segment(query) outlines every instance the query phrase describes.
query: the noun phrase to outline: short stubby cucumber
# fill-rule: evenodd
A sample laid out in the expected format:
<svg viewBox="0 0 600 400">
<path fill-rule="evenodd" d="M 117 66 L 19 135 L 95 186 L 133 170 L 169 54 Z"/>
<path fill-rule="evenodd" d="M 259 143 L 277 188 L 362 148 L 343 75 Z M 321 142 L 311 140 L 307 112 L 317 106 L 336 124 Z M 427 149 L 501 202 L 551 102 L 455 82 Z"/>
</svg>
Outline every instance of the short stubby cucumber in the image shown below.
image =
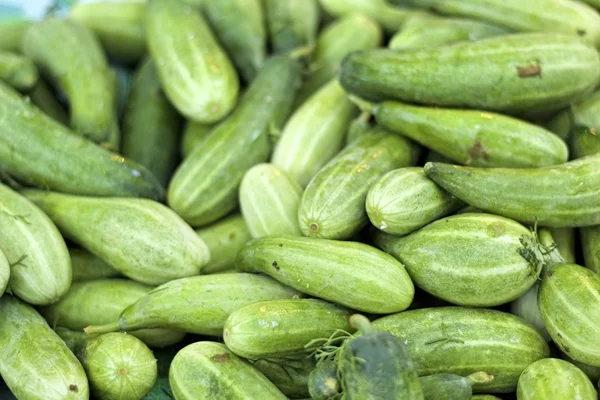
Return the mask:
<svg viewBox="0 0 600 400">
<path fill-rule="evenodd" d="M 351 313 L 346 309 L 334 304 L 315 299 L 285 299 L 267 301 L 250 304 L 236 310 L 228 317 L 224 327 L 223 334 L 224 341 L 228 348 L 239 356 L 252 360 L 287 357 L 304 354 L 308 355 L 311 351 L 307 346 L 311 341 L 329 337 L 339 330 L 347 332 L 351 330 L 348 320 Z"/>
<path fill-rule="evenodd" d="M 0 298 L 0 364 L 0 374 L 7 385 L 16 398 L 31 400 L 89 400 L 89 389 L 87 377 L 83 368 L 75 356 L 61 339 L 48 325 L 32 306 L 22 302 L 12 296 L 6 294 Z"/>
<path fill-rule="evenodd" d="M 117 277 L 121 275 L 119 272 L 102 260 L 84 249 L 78 248 L 69 248 L 69 252 L 71 260 L 72 272 L 72 282 L 80 282 Z"/>
<path fill-rule="evenodd" d="M 379 179 L 369 190 L 366 200 L 366 210 L 371 223 L 379 229 L 385 232 L 397 235 L 404 235 L 412 232 L 440 218 L 452 213 L 462 206 L 462 202 L 443 190 L 427 177 L 422 168 L 418 167 L 410 167 L 392 170 Z"/>
<path fill-rule="evenodd" d="M 472 386 L 475 384 L 484 384 L 493 381 L 494 377 L 489 375 L 482 371 L 480 371 L 465 377 L 453 374 L 444 373 L 426 376 L 419 378 L 419 382 L 421 386 L 424 396 L 424 400 L 472 400 Z"/>
<path fill-rule="evenodd" d="M 384 314 L 405 310 L 414 298 L 414 286 L 402 264 L 389 255 L 365 244 L 354 242 L 348 242 L 289 236 L 276 237 L 255 239 L 245 244 L 239 251 L 236 262 L 236 268 L 242 271 L 264 273 L 291 287 L 303 292 L 353 309 L 371 313 Z"/>
<path fill-rule="evenodd" d="M 286 396 L 279 391 L 267 378 L 255 369 L 246 361 L 233 354 L 224 344 L 213 342 L 197 342 L 185 347 L 177 353 L 171 365 L 169 373 L 169 381 L 175 400 L 216 399 L 241 400 L 251 399 L 274 400 L 287 400 Z"/>
<path fill-rule="evenodd" d="M 32 89 L 28 90 L 26 94 L 32 104 L 41 109 L 44 113 L 63 125 L 68 126 L 69 118 L 65 110 L 47 83 L 42 79 L 38 79 L 36 83 Z"/>
<path fill-rule="evenodd" d="M 224 121 L 215 127 L 205 139 L 201 141 L 177 169 L 170 183 L 168 191 L 168 203 L 183 219 L 194 226 L 206 225 L 219 219 L 235 209 L 238 204 L 238 191 L 239 185 L 246 171 L 256 164 L 266 161 L 272 150 L 268 131 L 282 125 L 290 112 L 295 91 L 299 87 L 301 70 L 299 62 L 285 55 L 273 57 L 266 62 L 248 89 L 233 113 Z"/>
<path fill-rule="evenodd" d="M 523 294 L 537 281 L 544 261 L 537 256 L 535 239 L 530 230 L 518 223 L 506 218 L 484 213 L 467 213 L 440 219 L 407 236 L 399 238 L 382 233 L 378 234 L 375 239 L 378 246 L 391 254 L 404 264 L 411 278 L 418 287 L 435 296 L 454 304 L 466 306 L 488 307 L 501 305 L 517 298 Z"/>
<path fill-rule="evenodd" d="M 293 399 L 310 397 L 308 388 L 309 382 L 309 377 L 315 369 L 315 361 L 311 358 L 301 357 L 297 359 L 275 359 L 271 360 L 263 359 L 252 362 L 252 366 L 260 372 L 272 382 L 285 395 Z"/>
<path fill-rule="evenodd" d="M 534 326 L 537 330 L 547 341 L 551 340 L 550 336 L 547 330 L 539 308 L 538 296 L 539 290 L 539 282 L 536 282 L 530 289 L 518 298 L 511 302 L 510 307 L 510 312 L 516 316 L 520 317 Z"/>
<path fill-rule="evenodd" d="M 16 89 L 21 91 L 31 89 L 36 83 L 39 77 L 37 68 L 31 60 L 21 55 L 15 53 L 0 51 L 0 80 L 4 81 Z"/>
<path fill-rule="evenodd" d="M 68 291 L 72 280 L 71 262 L 65 241 L 56 227 L 44 212 L 30 201 L 7 186 L 0 183 L 0 249 L 8 261 L 11 271 L 8 289 L 16 296 L 33 305 L 44 305 L 56 302 Z"/>
<path fill-rule="evenodd" d="M 567 139 L 571 135 L 574 128 L 581 127 L 593 129 L 597 132 L 600 131 L 600 91 L 596 91 L 590 95 L 571 105 L 565 110 L 559 113 L 547 122 L 546 126 L 552 131 L 562 138 Z M 574 154 L 574 158 L 578 158 L 588 154 Z"/>
<path fill-rule="evenodd" d="M 298 218 L 302 232 L 306 236 L 329 239 L 348 239 L 361 230 L 368 222 L 368 216 L 364 206 L 369 188 L 386 173 L 397 168 L 414 165 L 417 157 L 416 146 L 410 141 L 381 129 L 379 132 L 365 135 L 347 147 L 322 168 L 313 178 L 302 195 L 298 211 Z"/>
<path fill-rule="evenodd" d="M 597 344 L 600 339 L 600 275 L 586 268 L 573 264 L 560 264 L 544 273 L 539 293 L 539 307 L 546 327 L 552 339 L 561 350 L 576 361 L 593 366 L 600 367 L 600 349 Z"/>
<path fill-rule="evenodd" d="M 22 39 L 26 32 L 32 24 L 31 21 L 23 19 L 20 17 L 11 18 L 4 17 L 0 23 L 0 51 L 10 51 L 17 52 L 21 50 L 21 45 Z"/>
<path fill-rule="evenodd" d="M 587 376 L 578 368 L 574 365 L 566 361 L 553 358 L 548 358 L 534 362 L 524 370 L 518 382 L 517 393 L 518 400 L 561 399 L 597 400 L 598 394 L 594 386 Z"/>
<path fill-rule="evenodd" d="M 600 226 L 592 226 L 580 229 L 580 233 L 581 245 L 583 252 L 584 266 L 600 275 Z"/>
<path fill-rule="evenodd" d="M 442 373 L 449 373 L 466 376 L 479 371 L 484 371 L 495 378 L 490 383 L 473 385 L 473 392 L 478 393 L 509 393 L 515 391 L 519 376 L 526 367 L 535 361 L 549 356 L 549 349 L 546 342 L 533 327 L 519 318 L 510 314 L 494 310 L 456 307 L 438 307 L 407 311 L 378 319 L 373 322 L 373 328 L 387 331 L 397 336 L 406 343 L 420 376 Z"/>
<path fill-rule="evenodd" d="M 591 92 L 596 86 L 600 77 L 600 57 L 594 48 L 584 43 L 577 36 L 532 33 L 508 35 L 469 42 L 463 42 L 450 46 L 401 52 L 391 49 L 374 50 L 352 53 L 345 58 L 340 69 L 339 78 L 341 84 L 349 92 L 373 101 L 395 100 L 430 105 L 491 110 L 511 114 L 525 114 L 553 112 L 560 110 L 579 98 Z"/>
<path fill-rule="evenodd" d="M 165 206 L 153 200 L 129 198 L 107 198 L 75 196 L 36 190 L 26 190 L 25 195 L 42 209 L 66 236 L 105 261 L 124 275 L 140 282 L 152 285 L 157 285 L 175 279 L 198 274 L 203 266 L 210 262 L 210 252 L 203 240 L 174 212 Z"/>
<path fill-rule="evenodd" d="M 275 53 L 288 52 L 298 48 L 307 46 L 310 47 L 314 46 L 319 24 L 319 8 L 316 0 L 266 0 L 263 2 L 265 9 L 267 26 L 272 49 Z"/>
<path fill-rule="evenodd" d="M 193 121 L 187 121 L 183 130 L 182 138 L 181 143 L 181 154 L 183 158 L 186 158 L 198 144 L 202 142 L 214 127 L 214 124 L 204 124 Z"/>
<path fill-rule="evenodd" d="M 409 15 L 408 10 L 392 6 L 385 0 L 319 0 L 320 4 L 326 12 L 335 17 L 341 17 L 357 13 L 363 14 L 377 21 L 387 32 L 395 32 L 401 27 Z"/>
<path fill-rule="evenodd" d="M 600 224 L 600 176 L 597 172 L 600 167 L 600 155 L 581 158 L 556 166 L 540 168 L 483 168 L 465 167 L 440 163 L 427 163 L 424 168 L 426 174 L 440 186 L 456 197 L 477 208 L 525 223 L 538 223 L 542 226 L 553 227 L 582 227 Z"/>
<path fill-rule="evenodd" d="M 302 235 L 297 218 L 298 206 L 302 192 L 302 187 L 285 172 L 270 164 L 265 163 L 254 166 L 245 174 L 240 186 L 239 197 L 241 212 L 250 233 L 253 238 L 286 234 L 295 235 Z"/>
<path fill-rule="evenodd" d="M 10 278 L 10 266 L 8 261 L 3 251 L 0 249 L 0 298 L 4 294 Z"/>
</svg>

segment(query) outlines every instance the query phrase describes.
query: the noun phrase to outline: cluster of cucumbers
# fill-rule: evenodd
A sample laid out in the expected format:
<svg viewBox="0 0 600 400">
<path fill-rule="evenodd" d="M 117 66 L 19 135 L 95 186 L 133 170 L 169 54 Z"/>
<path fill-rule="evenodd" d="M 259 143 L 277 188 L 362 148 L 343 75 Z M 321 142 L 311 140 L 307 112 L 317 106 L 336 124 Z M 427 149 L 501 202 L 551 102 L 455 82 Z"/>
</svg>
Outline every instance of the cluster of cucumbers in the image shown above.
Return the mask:
<svg viewBox="0 0 600 400">
<path fill-rule="evenodd" d="M 0 19 L 0 398 L 4 384 L 17 400 L 247 400 L 305 399 L 324 400 L 597 400 L 600 381 L 600 90 L 600 0 L 102 0 L 77 4 L 65 15 L 51 13 L 41 21 Z"/>
</svg>

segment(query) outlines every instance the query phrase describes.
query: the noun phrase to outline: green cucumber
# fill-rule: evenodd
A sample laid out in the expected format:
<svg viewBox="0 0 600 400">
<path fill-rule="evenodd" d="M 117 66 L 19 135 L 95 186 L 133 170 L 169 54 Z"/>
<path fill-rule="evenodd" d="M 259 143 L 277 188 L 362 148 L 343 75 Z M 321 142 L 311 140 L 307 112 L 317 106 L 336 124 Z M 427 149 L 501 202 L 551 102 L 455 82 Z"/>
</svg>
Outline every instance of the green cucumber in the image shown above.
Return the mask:
<svg viewBox="0 0 600 400">
<path fill-rule="evenodd" d="M 570 136 L 569 145 L 572 158 L 574 159 L 596 154 L 600 153 L 600 138 L 599 131 L 594 128 L 578 128 L 573 129 Z"/>
<path fill-rule="evenodd" d="M 311 349 L 307 349 L 306 345 L 313 340 L 329 337 L 338 330 L 347 331 L 351 330 L 348 320 L 351 312 L 337 305 L 316 299 L 285 299 L 259 302 L 247 305 L 232 312 L 225 323 L 223 331 L 224 342 L 230 350 L 239 356 L 253 360 L 265 358 L 279 358 L 311 353 Z"/>
<path fill-rule="evenodd" d="M 594 48 L 584 43 L 577 37 L 568 35 L 532 33 L 508 35 L 469 42 L 463 42 L 450 46 L 401 52 L 391 49 L 374 50 L 352 53 L 345 58 L 340 69 L 339 78 L 341 85 L 349 92 L 372 101 L 396 100 L 412 103 L 460 108 L 471 108 L 497 111 L 510 114 L 526 114 L 558 111 L 595 89 L 600 77 L 600 57 Z"/>
<path fill-rule="evenodd" d="M 571 263 L 575 262 L 576 253 L 575 236 L 575 228 L 549 228 L 552 237 L 557 247 L 558 252 L 562 258 L 564 262 Z"/>
<path fill-rule="evenodd" d="M 285 172 L 270 164 L 265 163 L 256 165 L 246 172 L 240 186 L 239 197 L 241 212 L 252 238 L 287 234 L 300 236 L 302 233 L 298 224 L 297 212 L 303 188 Z"/>
<path fill-rule="evenodd" d="M 338 378 L 338 366 L 336 360 L 326 359 L 318 363 L 315 369 L 310 374 L 308 382 L 308 389 L 311 397 L 316 400 L 328 400 L 339 394 L 341 390 L 341 384 Z"/>
<path fill-rule="evenodd" d="M 357 108 L 348 99 L 346 94 L 336 80 L 332 80 L 308 99 L 294 112 L 285 126 L 273 153 L 271 160 L 273 164 L 292 176 L 301 186 L 305 187 L 322 166 L 337 154 L 341 148 L 347 128 Z"/>
<path fill-rule="evenodd" d="M 216 1 L 207 1 L 203 9 L 215 33 L 235 64 L 240 74 L 246 82 L 251 82 L 264 62 L 266 55 L 267 36 L 265 26 L 264 15 L 261 0 L 220 0 Z"/>
<path fill-rule="evenodd" d="M 487 394 L 480 394 L 476 395 L 471 396 L 471 400 L 503 400 L 499 398 L 499 397 Z"/>
<path fill-rule="evenodd" d="M 244 360 L 229 351 L 225 345 L 213 342 L 198 342 L 187 346 L 178 352 L 171 365 L 169 373 L 169 380 L 175 400 L 216 399 L 241 400 L 251 399 L 274 400 L 287 400 L 286 396 L 279 391 L 276 386 Z"/>
<path fill-rule="evenodd" d="M 476 393 L 507 393 L 515 391 L 520 374 L 532 362 L 549 356 L 549 349 L 547 343 L 532 326 L 519 318 L 510 314 L 494 310 L 457 307 L 438 307 L 407 311 L 378 319 L 373 322 L 374 329 L 387 331 L 397 336 L 406 343 L 420 376 L 430 375 L 438 373 L 449 373 L 464 376 L 483 370 L 495 378 L 487 384 L 475 384 L 472 389 Z"/>
<path fill-rule="evenodd" d="M 3 295 L 7 287 L 10 277 L 10 266 L 8 261 L 3 251 L 0 249 L 0 298 Z"/>
<path fill-rule="evenodd" d="M 104 53 L 98 41 L 92 32 L 78 22 L 53 18 L 48 18 L 41 22 L 34 24 L 27 32 L 23 40 L 23 53 L 37 65 L 43 75 L 51 79 L 65 94 L 69 101 L 71 124 L 73 129 L 89 139 L 113 150 L 118 150 L 120 137 L 116 107 L 116 90 L 114 73 L 109 67 Z"/>
<path fill-rule="evenodd" d="M 402 264 L 389 255 L 363 243 L 288 236 L 254 239 L 243 246 L 238 253 L 236 264 L 237 269 L 246 272 L 258 272 L 271 276 L 284 284 L 311 295 L 354 309 L 370 313 L 385 314 L 405 310 L 410 304 L 414 296 L 414 287 Z"/>
<path fill-rule="evenodd" d="M 456 166 L 440 163 L 427 163 L 424 168 L 427 175 L 444 189 L 456 197 L 477 208 L 525 223 L 538 223 L 542 226 L 558 228 L 563 227 L 582 227 L 600 224 L 600 176 L 597 172 L 600 167 L 600 155 L 585 157 L 556 166 L 540 168 L 480 168 Z"/>
<path fill-rule="evenodd" d="M 174 212 L 165 206 L 153 200 L 129 198 L 107 198 L 75 196 L 36 190 L 28 190 L 23 192 L 28 198 L 44 210 L 65 235 L 106 262 L 124 275 L 140 282 L 155 285 L 175 279 L 198 274 L 203 266 L 210 261 L 210 252 L 203 240 Z"/>
<path fill-rule="evenodd" d="M 184 128 L 182 136 L 181 145 L 181 154 L 184 159 L 189 156 L 198 143 L 201 143 L 208 135 L 215 126 L 211 124 L 204 124 L 198 123 L 194 121 L 187 121 Z"/>
<path fill-rule="evenodd" d="M 42 79 L 38 79 L 33 88 L 26 93 L 32 103 L 44 112 L 44 113 L 63 125 L 68 126 L 69 118 L 65 110 L 48 85 Z"/>
<path fill-rule="evenodd" d="M 362 137 L 347 147 L 330 161 L 313 177 L 302 196 L 298 212 L 298 218 L 302 232 L 307 236 L 330 239 L 348 239 L 361 230 L 368 222 L 368 216 L 364 206 L 369 188 L 389 171 L 415 164 L 417 157 L 417 147 L 409 141 L 379 128 L 377 132 Z"/>
<path fill-rule="evenodd" d="M 375 237 L 376 244 L 402 262 L 415 284 L 425 291 L 450 303 L 465 306 L 487 307 L 496 306 L 512 301 L 522 295 L 538 280 L 544 262 L 535 253 L 535 239 L 530 230 L 518 223 L 509 219 L 489 214 L 475 213 L 473 214 L 462 214 L 440 219 L 407 236 L 398 238 L 382 233 Z"/>
<path fill-rule="evenodd" d="M 581 228 L 580 231 L 581 245 L 583 252 L 584 265 L 591 270 L 600 275 L 600 226 L 590 226 L 592 227 Z"/>
<path fill-rule="evenodd" d="M 341 17 L 357 13 L 363 14 L 375 20 L 388 32 L 395 32 L 400 28 L 410 14 L 408 10 L 392 6 L 385 0 L 319 0 L 321 7 L 329 14 L 335 17 Z"/>
<path fill-rule="evenodd" d="M 23 37 L 28 29 L 32 25 L 31 21 L 18 18 L 10 18 L 0 21 L 0 51 L 10 51 L 17 52 L 21 50 L 21 45 Z"/>
<path fill-rule="evenodd" d="M 219 44 L 201 13 L 179 0 L 149 0 L 146 10 L 144 26 L 150 55 L 157 61 L 156 65 L 165 94 L 178 111 L 187 118 L 204 123 L 213 123 L 221 120 L 235 108 L 239 90 L 239 80 L 236 71 L 228 57 Z"/>
<path fill-rule="evenodd" d="M 168 204 L 185 220 L 193 226 L 206 225 L 219 219 L 235 209 L 238 203 L 238 187 L 246 171 L 256 164 L 266 161 L 271 151 L 269 134 L 269 129 L 281 126 L 289 114 L 295 91 L 299 85 L 301 71 L 297 61 L 285 55 L 275 57 L 267 61 L 244 95 L 235 111 L 223 122 L 216 126 L 204 140 L 200 142 L 174 173 L 168 191 Z"/>
<path fill-rule="evenodd" d="M 600 339 L 600 275 L 586 268 L 573 264 L 560 264 L 546 272 L 543 277 L 539 293 L 539 307 L 546 327 L 552 339 L 561 350 L 575 360 L 591 366 L 600 367 L 600 348 L 596 345 Z"/>
<path fill-rule="evenodd" d="M 154 174 L 161 185 L 166 186 L 178 162 L 179 144 L 180 117 L 164 94 L 162 89 L 154 62 L 150 59 L 145 59 L 134 75 L 124 115 L 122 155 L 144 166 Z"/>
<path fill-rule="evenodd" d="M 563 360 L 552 358 L 535 361 L 524 370 L 518 382 L 517 394 L 518 400 L 555 399 L 597 400 L 598 394 L 593 384 L 581 370 L 572 364 Z"/>
<path fill-rule="evenodd" d="M 288 52 L 297 48 L 306 46 L 313 47 L 318 30 L 319 16 L 319 8 L 316 0 L 264 0 L 267 26 L 272 49 L 276 53 Z"/>
<path fill-rule="evenodd" d="M 34 400 L 87 400 L 89 396 L 89 388 L 85 371 L 75 356 L 61 339 L 48 325 L 32 306 L 22 302 L 11 296 L 6 294 L 0 298 L 0 364 L 0 374 L 15 397 L 19 399 Z"/>
<path fill-rule="evenodd" d="M 539 292 L 539 282 L 536 282 L 530 289 L 518 298 L 511 302 L 510 307 L 510 312 L 516 316 L 520 317 L 534 326 L 540 334 L 547 341 L 551 340 L 550 336 L 547 330 L 539 308 L 538 296 Z"/>
<path fill-rule="evenodd" d="M 293 298 L 299 296 L 298 292 L 267 277 L 251 274 L 233 273 L 190 277 L 171 281 L 154 289 L 125 308 L 117 319 L 113 317 L 111 322 L 103 325 L 91 326 L 84 329 L 89 333 L 104 333 L 114 331 L 134 331 L 139 329 L 154 328 L 174 329 L 186 332 L 214 336 L 222 335 L 224 325 L 229 314 L 244 306 L 261 301 Z M 186 299 L 183 304 L 180 299 Z"/>
<path fill-rule="evenodd" d="M 361 112 L 361 114 L 354 119 L 350 124 L 346 133 L 344 146 L 346 147 L 350 145 L 363 136 L 376 132 L 373 126 L 371 119 L 371 114 L 365 112 Z"/>
<path fill-rule="evenodd" d="M 0 80 L 4 81 L 16 89 L 23 91 L 31 89 L 36 83 L 38 79 L 38 71 L 34 63 L 30 59 L 18 54 L 10 52 L 0 51 Z"/>
<path fill-rule="evenodd" d="M 600 367 L 596 367 L 581 363 L 574 360 L 567 355 L 563 352 L 560 352 L 561 358 L 576 366 L 576 367 L 580 369 L 589 377 L 592 382 L 597 382 L 600 378 Z"/>
<path fill-rule="evenodd" d="M 397 169 L 389 172 L 379 179 L 369 190 L 366 200 L 366 210 L 372 225 L 385 232 L 397 235 L 403 235 L 408 234 L 440 218 L 452 213 L 462 206 L 462 202 L 443 190 L 428 178 L 421 167 L 410 167 Z"/>
<path fill-rule="evenodd" d="M 0 183 L 0 248 L 8 260 L 11 271 L 8 289 L 12 294 L 33 305 L 44 305 L 56 302 L 68 291 L 72 280 L 72 270 L 68 251 L 64 240 L 56 227 L 44 212 L 34 204 L 20 194 Z"/>
<path fill-rule="evenodd" d="M 146 51 L 146 44 L 143 25 L 144 14 L 147 0 L 120 0 L 116 1 L 103 1 L 92 3 L 83 3 L 75 4 L 69 11 L 69 18 L 83 24 L 95 34 L 110 58 L 123 63 L 134 63 L 140 60 Z"/>
<path fill-rule="evenodd" d="M 302 357 L 297 359 L 277 359 L 271 360 L 263 359 L 252 362 L 252 366 L 266 377 L 284 394 L 292 399 L 303 398 L 309 396 L 308 386 L 309 382 L 309 377 L 315 369 L 315 361 L 311 358 Z"/>
<path fill-rule="evenodd" d="M 594 129 L 596 132 L 600 130 L 600 119 L 598 116 L 600 112 L 600 91 L 597 91 L 577 102 L 571 105 L 565 110 L 559 113 L 546 124 L 550 130 L 551 130 L 565 140 L 571 135 L 573 130 L 579 127 Z M 574 158 L 578 158 L 588 154 L 574 154 Z M 582 151 L 586 151 L 585 147 Z"/>
<path fill-rule="evenodd" d="M 78 248 L 70 248 L 69 252 L 71 260 L 72 270 L 72 282 L 82 282 L 110 278 L 119 277 L 120 273 L 109 265 L 104 261 L 90 253 L 86 250 Z"/>
<path fill-rule="evenodd" d="M 485 384 L 493 381 L 494 377 L 489 375 L 484 372 L 477 372 L 465 377 L 453 374 L 444 373 L 420 377 L 419 380 L 424 396 L 424 400 L 472 400 L 472 386 L 475 384 Z"/>
</svg>

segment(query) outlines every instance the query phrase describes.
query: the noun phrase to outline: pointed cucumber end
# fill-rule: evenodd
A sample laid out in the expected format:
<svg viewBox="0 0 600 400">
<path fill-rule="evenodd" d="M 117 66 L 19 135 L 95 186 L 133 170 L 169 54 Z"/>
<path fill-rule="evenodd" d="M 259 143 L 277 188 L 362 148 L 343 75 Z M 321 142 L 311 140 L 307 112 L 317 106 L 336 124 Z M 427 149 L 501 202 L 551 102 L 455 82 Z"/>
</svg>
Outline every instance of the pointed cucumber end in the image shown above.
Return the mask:
<svg viewBox="0 0 600 400">
<path fill-rule="evenodd" d="M 363 113 L 374 114 L 376 111 L 377 106 L 376 104 L 363 99 L 355 95 L 349 95 L 348 98 L 351 102 L 355 104 Z"/>
<path fill-rule="evenodd" d="M 374 331 L 368 318 L 360 314 L 353 314 L 349 320 L 351 326 L 362 334 L 368 334 Z"/>
</svg>

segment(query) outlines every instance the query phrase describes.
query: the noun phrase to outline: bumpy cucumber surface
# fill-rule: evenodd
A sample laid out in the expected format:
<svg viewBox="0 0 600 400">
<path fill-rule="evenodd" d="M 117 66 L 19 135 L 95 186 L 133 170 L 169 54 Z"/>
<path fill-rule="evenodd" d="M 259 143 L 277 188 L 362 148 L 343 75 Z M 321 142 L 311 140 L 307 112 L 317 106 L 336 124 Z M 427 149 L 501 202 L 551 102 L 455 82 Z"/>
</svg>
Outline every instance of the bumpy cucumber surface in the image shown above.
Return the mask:
<svg viewBox="0 0 600 400">
<path fill-rule="evenodd" d="M 319 8 L 316 0 L 265 0 L 263 3 L 265 8 L 268 28 L 271 45 L 275 53 L 290 51 L 303 46 L 313 46 L 315 41 L 319 22 Z"/>
</svg>

